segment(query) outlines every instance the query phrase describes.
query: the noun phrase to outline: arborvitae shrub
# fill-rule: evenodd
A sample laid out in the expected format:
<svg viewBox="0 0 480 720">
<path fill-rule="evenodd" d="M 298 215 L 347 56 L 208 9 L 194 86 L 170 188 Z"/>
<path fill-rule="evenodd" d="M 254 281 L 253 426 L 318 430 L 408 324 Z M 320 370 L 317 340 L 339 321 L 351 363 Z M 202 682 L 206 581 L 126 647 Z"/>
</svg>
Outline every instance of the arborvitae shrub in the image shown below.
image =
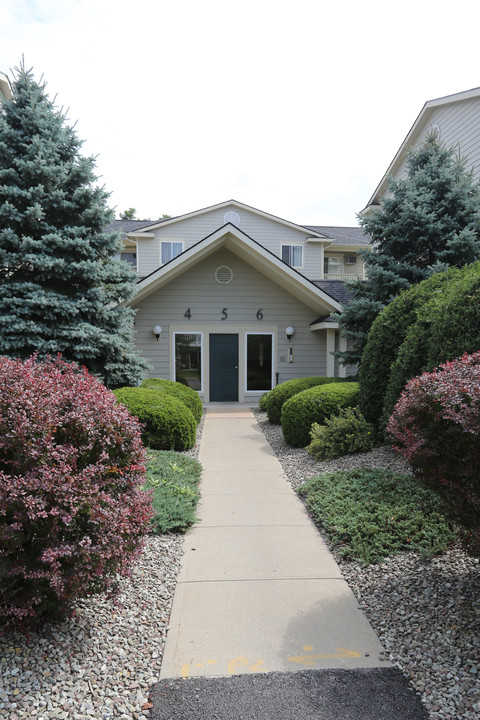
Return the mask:
<svg viewBox="0 0 480 720">
<path fill-rule="evenodd" d="M 442 497 L 452 513 L 470 533 L 470 546 L 473 553 L 480 555 L 480 351 L 444 364 L 431 373 L 426 373 L 409 381 L 397 404 L 389 421 L 387 429 L 395 444 L 395 448 L 409 461 L 418 477 L 437 492 Z"/>
<path fill-rule="evenodd" d="M 299 393 L 288 400 L 283 407 L 281 419 L 282 429 L 286 442 L 297 447 L 304 447 L 310 443 L 310 432 L 313 423 L 323 424 L 327 418 L 336 413 L 342 408 L 355 407 L 358 403 L 359 390 L 356 381 L 339 383 L 316 386 Z"/>
<path fill-rule="evenodd" d="M 311 442 L 307 449 L 310 454 L 318 460 L 327 460 L 349 454 L 366 452 L 373 447 L 374 435 L 374 427 L 366 421 L 358 408 L 346 408 L 339 411 L 339 413 L 326 419 L 323 425 L 313 423 L 310 434 Z"/>
<path fill-rule="evenodd" d="M 172 395 L 156 390 L 140 387 L 127 387 L 116 389 L 114 393 L 118 401 L 126 406 L 131 413 L 138 418 L 143 427 L 142 434 L 143 442 L 148 446 L 155 449 L 181 451 L 192 448 L 195 444 L 197 423 L 190 409 L 180 400 Z"/>
<path fill-rule="evenodd" d="M 295 395 L 311 387 L 332 383 L 342 382 L 340 378 L 336 378 L 317 376 L 311 376 L 309 377 L 292 379 L 284 382 L 277 386 L 268 393 L 266 404 L 267 413 L 269 421 L 274 424 L 280 424 L 283 405 L 289 399 Z"/>
<path fill-rule="evenodd" d="M 12 620 L 64 614 L 74 599 L 105 590 L 111 586 L 118 572 L 124 575 L 142 547 L 142 538 L 148 530 L 152 513 L 150 496 L 140 489 L 145 480 L 144 456 L 138 423 L 104 386 L 84 369 L 56 358 L 39 362 L 33 357 L 23 362 L 2 357 L 0 361 L 0 615 Z"/>
<path fill-rule="evenodd" d="M 197 425 L 199 424 L 203 414 L 203 404 L 197 392 L 191 388 L 181 383 L 165 379 L 154 378 L 150 378 L 143 381 L 141 387 L 155 390 L 169 394 L 181 400 L 191 411 L 196 421 Z"/>
</svg>

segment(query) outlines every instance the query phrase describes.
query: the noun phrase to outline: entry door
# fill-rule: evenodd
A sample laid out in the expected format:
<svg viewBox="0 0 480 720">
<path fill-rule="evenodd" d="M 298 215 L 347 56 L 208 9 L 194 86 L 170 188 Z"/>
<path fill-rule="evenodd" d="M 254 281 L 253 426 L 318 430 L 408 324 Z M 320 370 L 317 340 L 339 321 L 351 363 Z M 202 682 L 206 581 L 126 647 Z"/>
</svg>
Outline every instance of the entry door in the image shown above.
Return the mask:
<svg viewBox="0 0 480 720">
<path fill-rule="evenodd" d="M 210 401 L 215 402 L 234 402 L 238 401 L 238 335 L 234 334 L 210 334 L 209 349 L 210 371 Z"/>
</svg>

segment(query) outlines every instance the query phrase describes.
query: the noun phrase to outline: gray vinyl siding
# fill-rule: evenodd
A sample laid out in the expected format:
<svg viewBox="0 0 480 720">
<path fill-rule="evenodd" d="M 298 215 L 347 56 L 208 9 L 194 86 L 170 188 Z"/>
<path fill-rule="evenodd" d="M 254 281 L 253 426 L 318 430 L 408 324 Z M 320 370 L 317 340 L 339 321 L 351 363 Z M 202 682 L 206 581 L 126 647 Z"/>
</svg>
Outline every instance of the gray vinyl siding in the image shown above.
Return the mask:
<svg viewBox="0 0 480 720">
<path fill-rule="evenodd" d="M 173 378 L 173 370 L 171 366 L 173 329 L 182 332 L 200 332 L 207 329 L 211 332 L 274 332 L 274 372 L 278 372 L 280 382 L 296 377 L 312 375 L 322 375 L 326 373 L 326 341 L 324 332 L 311 332 L 309 326 L 319 315 L 223 247 L 216 253 L 151 295 L 136 306 L 137 312 L 135 322 L 137 348 L 153 365 L 151 376 Z M 230 285 L 219 285 L 214 278 L 214 271 L 222 263 L 232 268 L 234 276 Z M 285 328 L 291 324 L 295 329 L 295 335 L 289 344 L 285 338 Z M 158 324 L 163 328 L 162 336 L 157 343 L 151 329 Z M 288 345 L 294 348 L 295 361 L 292 365 L 288 363 Z M 227 308 L 228 319 L 221 321 L 222 308 Z M 189 307 L 191 312 L 191 320 L 185 319 L 185 313 Z M 264 319 L 258 320 L 256 316 L 260 308 Z M 206 332 L 204 339 L 204 354 L 207 341 Z"/>
<path fill-rule="evenodd" d="M 299 268 L 300 272 L 310 279 L 320 279 L 323 275 L 323 243 L 305 243 L 311 233 L 304 229 L 286 226 L 282 223 L 235 206 L 230 206 L 212 210 L 159 227 L 155 231 L 155 241 L 139 239 L 139 274 L 149 274 L 160 265 L 160 242 L 165 241 L 182 241 L 186 250 L 223 226 L 225 214 L 230 208 L 240 215 L 239 229 L 275 255 L 281 258 L 281 246 L 286 244 L 303 245 L 303 268 Z"/>
<path fill-rule="evenodd" d="M 475 180 L 480 180 L 480 143 L 478 130 L 480 126 L 480 98 L 472 98 L 472 99 L 441 105 L 433 109 L 419 134 L 418 138 L 414 143 L 415 148 L 422 142 L 427 133 L 431 131 L 433 126 L 438 126 L 440 130 L 440 141 L 448 147 L 452 147 L 459 151 L 461 156 L 467 158 L 467 170 L 473 167 Z M 406 176 L 406 167 L 404 163 L 395 176 L 400 179 Z"/>
</svg>

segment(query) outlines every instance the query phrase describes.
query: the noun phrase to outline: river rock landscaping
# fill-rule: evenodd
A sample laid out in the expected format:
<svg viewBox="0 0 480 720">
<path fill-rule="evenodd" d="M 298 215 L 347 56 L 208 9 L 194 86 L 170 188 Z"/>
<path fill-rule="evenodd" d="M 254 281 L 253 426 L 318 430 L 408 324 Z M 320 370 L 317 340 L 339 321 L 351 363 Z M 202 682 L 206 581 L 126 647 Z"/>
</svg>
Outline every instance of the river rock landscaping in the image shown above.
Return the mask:
<svg viewBox="0 0 480 720">
<path fill-rule="evenodd" d="M 471 558 L 458 548 L 428 560 L 417 553 L 405 552 L 386 559 L 381 563 L 365 566 L 358 562 L 344 559 L 323 534 L 324 538 L 386 651 L 385 657 L 399 667 L 422 699 L 431 720 L 476 720 L 480 715 L 480 567 L 478 559 Z M 295 490 L 306 479 L 327 472 L 373 467 L 408 473 L 410 469 L 404 460 L 387 447 L 376 448 L 367 453 L 318 462 L 303 449 L 290 447 L 285 441 L 280 426 L 271 424 L 264 412 L 255 411 L 256 419 Z"/>
</svg>

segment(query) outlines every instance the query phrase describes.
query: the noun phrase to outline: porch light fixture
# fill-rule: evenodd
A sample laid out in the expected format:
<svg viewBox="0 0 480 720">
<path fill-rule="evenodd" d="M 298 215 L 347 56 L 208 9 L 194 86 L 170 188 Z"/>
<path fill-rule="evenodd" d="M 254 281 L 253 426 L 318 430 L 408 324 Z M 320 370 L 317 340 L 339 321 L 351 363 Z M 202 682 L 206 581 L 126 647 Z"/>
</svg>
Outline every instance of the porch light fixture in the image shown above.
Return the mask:
<svg viewBox="0 0 480 720">
<path fill-rule="evenodd" d="M 161 336 L 162 331 L 162 327 L 158 325 L 156 325 L 153 329 L 153 334 L 154 334 L 157 341 L 158 343 L 158 341 Z"/>
<path fill-rule="evenodd" d="M 287 340 L 290 342 L 291 339 L 295 332 L 294 328 L 292 326 L 288 326 L 285 331 Z"/>
</svg>

